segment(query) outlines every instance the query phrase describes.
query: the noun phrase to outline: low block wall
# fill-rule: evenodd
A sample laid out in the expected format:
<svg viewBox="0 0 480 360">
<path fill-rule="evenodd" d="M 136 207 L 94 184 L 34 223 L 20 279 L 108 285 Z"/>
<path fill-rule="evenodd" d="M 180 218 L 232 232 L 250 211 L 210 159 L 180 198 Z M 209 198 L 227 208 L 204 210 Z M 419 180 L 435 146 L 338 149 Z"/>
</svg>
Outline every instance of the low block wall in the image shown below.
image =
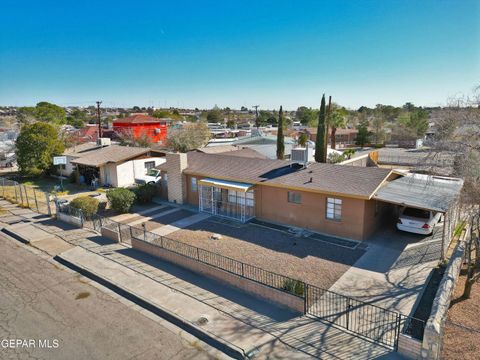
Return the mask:
<svg viewBox="0 0 480 360">
<path fill-rule="evenodd" d="M 421 353 L 422 359 L 437 360 L 441 358 L 441 347 L 443 339 L 443 332 L 448 311 L 457 280 L 459 276 L 463 263 L 465 255 L 466 241 L 469 235 L 469 229 L 467 228 L 454 250 L 446 269 L 442 280 L 440 284 L 433 302 L 432 309 L 430 316 L 426 323 Z"/>
<path fill-rule="evenodd" d="M 102 227 L 101 230 L 101 235 L 117 242 L 120 242 L 119 234 L 118 232 L 105 227 Z"/>
<path fill-rule="evenodd" d="M 68 223 L 81 228 L 82 226 L 83 228 L 83 223 L 81 218 L 76 217 L 63 213 L 59 212 L 58 211 L 56 215 L 58 220 Z"/>
<path fill-rule="evenodd" d="M 189 258 L 169 251 L 144 241 L 132 238 L 131 243 L 133 248 L 145 252 L 193 271 L 215 279 L 269 301 L 297 312 L 304 313 L 304 299 L 270 287 L 247 279 Z"/>
<path fill-rule="evenodd" d="M 422 342 L 407 335 L 401 333 L 399 335 L 397 352 L 410 359 L 421 359 L 421 354 Z"/>
</svg>

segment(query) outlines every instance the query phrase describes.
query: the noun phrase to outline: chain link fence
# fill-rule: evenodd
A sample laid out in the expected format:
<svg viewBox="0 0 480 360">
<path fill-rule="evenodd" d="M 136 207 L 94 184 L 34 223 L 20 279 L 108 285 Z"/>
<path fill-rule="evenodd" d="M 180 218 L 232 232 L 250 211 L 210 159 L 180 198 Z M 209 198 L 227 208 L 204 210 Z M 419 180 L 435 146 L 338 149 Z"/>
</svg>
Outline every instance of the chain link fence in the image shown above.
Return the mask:
<svg viewBox="0 0 480 360">
<path fill-rule="evenodd" d="M 21 207 L 25 208 L 29 208 L 41 214 L 50 215 L 54 215 L 56 212 L 56 207 L 54 201 L 54 196 L 47 192 L 42 191 L 34 187 L 21 184 L 16 181 L 1 177 L 0 180 L 0 196 L 4 199 L 12 203 L 17 204 Z"/>
</svg>

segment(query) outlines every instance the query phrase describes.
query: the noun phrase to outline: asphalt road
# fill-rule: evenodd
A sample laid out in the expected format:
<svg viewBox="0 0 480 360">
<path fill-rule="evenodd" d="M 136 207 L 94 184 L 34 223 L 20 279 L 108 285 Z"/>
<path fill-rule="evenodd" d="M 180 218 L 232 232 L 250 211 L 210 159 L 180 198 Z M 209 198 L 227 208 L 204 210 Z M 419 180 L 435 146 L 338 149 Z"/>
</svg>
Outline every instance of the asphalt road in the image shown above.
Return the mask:
<svg viewBox="0 0 480 360">
<path fill-rule="evenodd" d="M 212 357 L 195 341 L 187 341 L 174 332 L 176 328 L 165 327 L 160 324 L 93 286 L 77 275 L 51 263 L 11 240 L 0 236 L 0 359 L 171 359 L 211 359 Z"/>
</svg>

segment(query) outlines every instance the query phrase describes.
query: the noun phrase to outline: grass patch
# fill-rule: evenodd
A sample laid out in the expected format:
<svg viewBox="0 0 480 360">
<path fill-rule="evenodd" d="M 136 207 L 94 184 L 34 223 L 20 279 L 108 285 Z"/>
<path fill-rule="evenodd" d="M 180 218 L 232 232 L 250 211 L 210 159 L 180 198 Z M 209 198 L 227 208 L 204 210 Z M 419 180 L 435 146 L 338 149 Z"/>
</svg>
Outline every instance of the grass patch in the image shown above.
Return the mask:
<svg viewBox="0 0 480 360">
<path fill-rule="evenodd" d="M 291 293 L 301 297 L 304 297 L 305 291 L 304 284 L 302 281 L 291 279 L 286 279 L 283 284 L 281 288 L 283 290 Z"/>
<path fill-rule="evenodd" d="M 465 227 L 465 221 L 461 221 L 455 228 L 454 233 L 454 237 L 460 236 Z"/>
</svg>

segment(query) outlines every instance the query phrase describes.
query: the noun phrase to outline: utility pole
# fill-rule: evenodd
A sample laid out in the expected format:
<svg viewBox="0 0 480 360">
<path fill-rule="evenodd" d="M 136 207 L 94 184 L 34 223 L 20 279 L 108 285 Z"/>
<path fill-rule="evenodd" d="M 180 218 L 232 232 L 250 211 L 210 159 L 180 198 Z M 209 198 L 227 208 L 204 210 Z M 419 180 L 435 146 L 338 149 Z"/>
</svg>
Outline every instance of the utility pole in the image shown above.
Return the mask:
<svg viewBox="0 0 480 360">
<path fill-rule="evenodd" d="M 100 113 L 100 105 L 102 102 L 100 101 L 98 101 L 96 102 L 97 106 L 97 113 L 98 131 L 98 138 L 100 139 L 102 136 L 102 127 Z"/>
<path fill-rule="evenodd" d="M 326 164 L 328 157 L 328 153 L 329 133 L 329 124 L 331 113 L 332 96 L 329 96 L 329 100 L 328 104 L 326 120 L 326 130 L 325 137 L 326 135 L 324 154 L 324 161 Z"/>
<path fill-rule="evenodd" d="M 257 129 L 259 128 L 258 117 L 258 109 L 259 105 L 255 105 L 251 107 L 255 108 L 255 125 L 257 128 Z"/>
</svg>

